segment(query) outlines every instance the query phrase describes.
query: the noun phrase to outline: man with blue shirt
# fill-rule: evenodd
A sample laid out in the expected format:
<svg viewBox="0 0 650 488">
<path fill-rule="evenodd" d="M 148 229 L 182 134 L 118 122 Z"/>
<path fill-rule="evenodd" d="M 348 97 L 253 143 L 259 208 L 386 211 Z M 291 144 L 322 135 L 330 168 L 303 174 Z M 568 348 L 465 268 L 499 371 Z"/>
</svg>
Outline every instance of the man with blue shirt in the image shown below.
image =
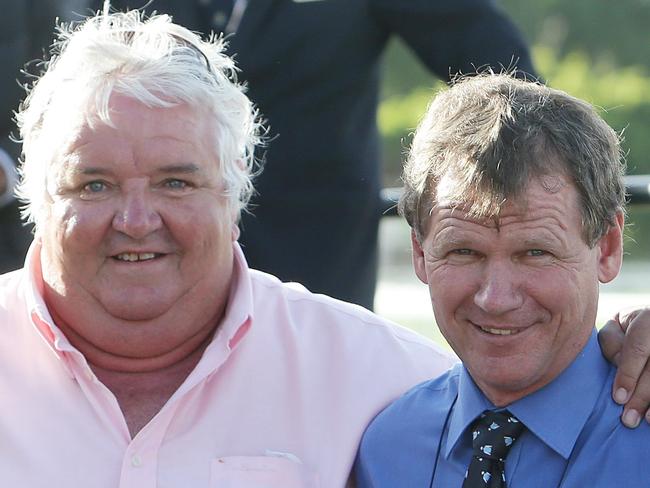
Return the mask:
<svg viewBox="0 0 650 488">
<path fill-rule="evenodd" d="M 617 136 L 589 104 L 539 84 L 517 80 L 507 75 L 487 75 L 462 81 L 435 98 L 416 134 L 404 172 L 405 190 L 399 207 L 412 229 L 413 261 L 417 276 L 428 285 L 437 325 L 463 362 L 440 377 L 417 386 L 382 412 L 370 425 L 362 441 L 355 470 L 359 487 L 461 487 L 465 488 L 632 487 L 650 486 L 650 426 L 644 424 L 633 431 L 620 423 L 621 407 L 610 398 L 615 369 L 600 354 L 595 331 L 599 284 L 614 280 L 621 266 L 624 213 L 623 159 Z M 640 418 L 626 419 L 636 426 Z"/>
</svg>

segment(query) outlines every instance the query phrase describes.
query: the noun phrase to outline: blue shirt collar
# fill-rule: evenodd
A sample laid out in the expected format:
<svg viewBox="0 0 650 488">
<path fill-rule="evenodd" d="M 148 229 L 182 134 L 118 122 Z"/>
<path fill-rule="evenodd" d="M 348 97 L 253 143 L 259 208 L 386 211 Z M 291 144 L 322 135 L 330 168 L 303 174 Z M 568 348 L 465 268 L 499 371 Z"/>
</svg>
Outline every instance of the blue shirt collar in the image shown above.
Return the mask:
<svg viewBox="0 0 650 488">
<path fill-rule="evenodd" d="M 603 357 L 598 343 L 595 329 L 584 348 L 569 366 L 553 381 L 539 390 L 509 405 L 508 410 L 524 423 L 528 430 L 564 458 L 568 459 L 580 432 L 592 411 L 609 373 L 610 366 Z M 471 423 L 486 409 L 495 409 L 494 405 L 487 399 L 473 381 L 466 369 L 462 366 L 459 380 L 458 397 L 450 416 L 448 434 L 444 447 L 444 457 L 448 457 L 452 450 Z"/>
</svg>

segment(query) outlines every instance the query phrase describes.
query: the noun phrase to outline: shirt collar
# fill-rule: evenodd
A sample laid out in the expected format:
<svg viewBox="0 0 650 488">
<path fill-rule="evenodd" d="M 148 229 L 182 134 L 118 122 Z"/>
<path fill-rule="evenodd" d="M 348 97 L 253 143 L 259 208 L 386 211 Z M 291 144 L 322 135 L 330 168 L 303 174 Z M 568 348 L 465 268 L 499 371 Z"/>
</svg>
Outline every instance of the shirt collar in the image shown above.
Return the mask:
<svg viewBox="0 0 650 488">
<path fill-rule="evenodd" d="M 44 283 L 42 273 L 41 260 L 41 244 L 39 240 L 35 239 L 30 246 L 26 257 L 24 271 L 27 278 L 27 286 L 26 301 L 29 314 L 33 324 L 42 338 L 43 338 L 51 350 L 58 356 L 63 351 L 74 349 L 60 329 L 55 325 L 44 299 Z"/>
<path fill-rule="evenodd" d="M 252 328 L 253 320 L 253 290 L 248 266 L 239 244 L 235 241 L 233 248 L 234 264 L 229 297 L 223 319 L 219 325 L 213 339 L 204 352 L 201 359 L 185 382 L 174 395 L 182 395 L 195 384 L 218 370 L 228 359 L 233 351 L 241 344 Z"/>
<path fill-rule="evenodd" d="M 75 374 L 68 358 L 64 353 L 71 352 L 81 355 L 70 343 L 61 330 L 55 325 L 44 299 L 44 284 L 40 259 L 41 255 L 41 242 L 35 238 L 28 250 L 23 271 L 26 283 L 25 299 L 27 307 L 26 311 L 34 328 L 46 345 L 48 349 L 60 362 L 63 368 L 70 378 L 74 378 Z"/>
<path fill-rule="evenodd" d="M 252 285 L 248 265 L 239 244 L 234 241 L 233 248 L 234 263 L 233 276 L 231 283 L 229 297 L 224 316 L 212 344 L 221 343 L 229 350 L 234 350 L 249 330 L 253 322 L 253 296 Z"/>
<path fill-rule="evenodd" d="M 598 344 L 596 331 L 594 330 L 584 348 L 567 368 L 553 381 L 541 389 L 513 403 L 507 407 L 509 411 L 525 424 L 528 430 L 564 458 L 568 459 L 576 441 L 582 429 L 593 409 L 609 373 L 610 366 L 603 357 Z M 460 376 L 457 401 L 451 413 L 444 454 L 447 458 L 451 451 L 471 423 L 486 409 L 495 409 L 494 405 L 486 398 L 471 378 L 467 370 L 463 367 Z"/>
</svg>

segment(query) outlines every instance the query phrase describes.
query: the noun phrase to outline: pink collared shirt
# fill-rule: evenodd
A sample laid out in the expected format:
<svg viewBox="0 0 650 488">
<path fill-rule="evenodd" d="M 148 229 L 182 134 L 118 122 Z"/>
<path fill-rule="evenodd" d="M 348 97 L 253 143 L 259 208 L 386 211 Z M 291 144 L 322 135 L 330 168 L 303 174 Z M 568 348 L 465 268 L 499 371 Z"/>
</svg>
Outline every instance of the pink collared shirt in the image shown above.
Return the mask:
<svg viewBox="0 0 650 488">
<path fill-rule="evenodd" d="M 359 307 L 308 292 L 297 284 L 283 284 L 270 275 L 248 269 L 240 248 L 236 245 L 236 275 L 224 321 L 195 369 L 158 414 L 132 439 L 114 395 L 96 378 L 82 354 L 73 347 L 54 324 L 43 300 L 38 246 L 32 246 L 24 269 L 0 277 L 0 487 L 166 488 L 245 488 L 344 487 L 365 426 L 386 404 L 412 385 L 445 371 L 455 360 L 447 353 L 416 334 L 390 324 Z"/>
</svg>

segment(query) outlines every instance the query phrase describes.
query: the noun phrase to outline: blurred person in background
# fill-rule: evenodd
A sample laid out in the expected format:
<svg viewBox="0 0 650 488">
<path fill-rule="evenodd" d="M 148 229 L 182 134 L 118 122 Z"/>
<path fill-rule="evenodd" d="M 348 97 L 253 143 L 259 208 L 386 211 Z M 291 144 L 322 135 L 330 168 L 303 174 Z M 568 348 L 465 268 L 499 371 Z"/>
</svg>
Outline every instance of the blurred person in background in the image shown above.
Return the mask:
<svg viewBox="0 0 650 488">
<path fill-rule="evenodd" d="M 2 68 L 0 79 L 0 273 L 15 269 L 22 266 L 27 248 L 32 239 L 30 228 L 23 225 L 19 215 L 19 205 L 12 192 L 18 179 L 16 168 L 21 146 L 9 138 L 16 127 L 12 116 L 25 92 L 21 85 L 29 81 L 29 77 L 20 73 L 28 61 L 43 58 L 44 51 L 50 44 L 55 23 L 56 5 L 54 0 L 1 0 L 2 17 L 0 19 L 0 64 Z M 32 62 L 26 69 L 34 74 L 39 69 Z"/>
</svg>

